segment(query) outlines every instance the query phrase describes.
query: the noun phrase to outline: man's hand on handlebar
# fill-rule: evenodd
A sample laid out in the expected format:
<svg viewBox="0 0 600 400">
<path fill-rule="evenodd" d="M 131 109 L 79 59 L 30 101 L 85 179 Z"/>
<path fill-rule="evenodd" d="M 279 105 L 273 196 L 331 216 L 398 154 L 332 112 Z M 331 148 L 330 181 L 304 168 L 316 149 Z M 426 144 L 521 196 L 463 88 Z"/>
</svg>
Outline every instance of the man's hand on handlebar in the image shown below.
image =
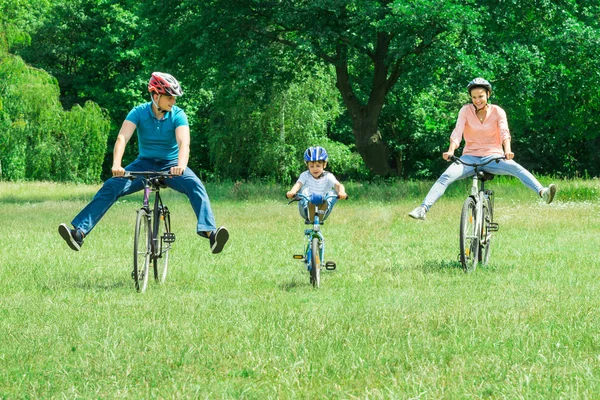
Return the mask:
<svg viewBox="0 0 600 400">
<path fill-rule="evenodd" d="M 185 171 L 186 167 L 176 166 L 170 168 L 170 174 L 174 175 L 179 176 L 183 175 L 184 171 Z"/>
<path fill-rule="evenodd" d="M 111 170 L 112 172 L 112 176 L 115 177 L 120 177 L 124 176 L 125 172 L 125 169 L 121 166 L 112 166 Z"/>
</svg>

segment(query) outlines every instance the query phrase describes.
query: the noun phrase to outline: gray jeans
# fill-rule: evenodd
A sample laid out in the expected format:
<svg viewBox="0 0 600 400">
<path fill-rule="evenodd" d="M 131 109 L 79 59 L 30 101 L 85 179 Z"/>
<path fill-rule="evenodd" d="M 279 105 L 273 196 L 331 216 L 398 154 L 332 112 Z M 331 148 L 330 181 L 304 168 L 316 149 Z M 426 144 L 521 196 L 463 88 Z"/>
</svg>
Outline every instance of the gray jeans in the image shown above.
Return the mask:
<svg viewBox="0 0 600 400">
<path fill-rule="evenodd" d="M 457 163 L 452 163 L 440 177 L 432 187 L 423 201 L 422 206 L 429 210 L 434 203 L 443 195 L 446 189 L 452 182 L 469 177 L 474 175 L 474 168 Z M 493 162 L 481 168 L 482 171 L 497 175 L 508 175 L 517 177 L 523 184 L 539 194 L 543 187 L 537 179 L 527 170 L 513 160 L 501 160 L 497 163 Z M 459 158 L 469 164 L 477 163 L 482 163 L 497 156 L 495 155 L 483 157 L 464 155 Z"/>
</svg>

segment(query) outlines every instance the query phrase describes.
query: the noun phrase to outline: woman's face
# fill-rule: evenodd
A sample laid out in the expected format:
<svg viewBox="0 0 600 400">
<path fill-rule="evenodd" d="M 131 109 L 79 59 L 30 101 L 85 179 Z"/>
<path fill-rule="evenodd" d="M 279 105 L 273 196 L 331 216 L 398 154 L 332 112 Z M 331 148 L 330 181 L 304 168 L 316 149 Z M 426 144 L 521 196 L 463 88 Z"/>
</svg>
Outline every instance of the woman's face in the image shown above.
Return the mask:
<svg viewBox="0 0 600 400">
<path fill-rule="evenodd" d="M 475 106 L 478 110 L 484 108 L 487 104 L 488 96 L 487 91 L 483 88 L 476 88 L 472 89 L 470 94 L 471 94 L 472 101 Z"/>
</svg>

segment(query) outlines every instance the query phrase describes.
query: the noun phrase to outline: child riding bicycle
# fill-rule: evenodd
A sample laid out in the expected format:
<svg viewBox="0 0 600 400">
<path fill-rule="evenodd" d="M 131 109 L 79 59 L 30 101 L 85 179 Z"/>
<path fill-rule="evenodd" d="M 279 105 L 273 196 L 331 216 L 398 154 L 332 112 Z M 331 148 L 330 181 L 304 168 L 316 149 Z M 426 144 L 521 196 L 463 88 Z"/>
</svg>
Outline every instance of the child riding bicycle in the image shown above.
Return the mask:
<svg viewBox="0 0 600 400">
<path fill-rule="evenodd" d="M 309 196 L 313 193 L 323 195 L 324 197 L 334 189 L 340 199 L 346 199 L 347 195 L 345 191 L 344 185 L 339 182 L 334 175 L 324 169 L 327 165 L 328 155 L 325 149 L 319 146 L 308 148 L 304 154 L 304 160 L 308 169 L 302 173 L 295 184 L 286 194 L 286 198 L 294 198 L 299 191 L 306 196 Z M 316 210 L 316 206 L 309 203 L 307 199 L 303 197 L 299 202 L 299 213 L 305 219 L 305 223 L 312 223 Z M 320 220 L 321 224 L 328 217 L 337 201 L 337 197 L 331 197 L 318 208 L 325 212 Z"/>
</svg>

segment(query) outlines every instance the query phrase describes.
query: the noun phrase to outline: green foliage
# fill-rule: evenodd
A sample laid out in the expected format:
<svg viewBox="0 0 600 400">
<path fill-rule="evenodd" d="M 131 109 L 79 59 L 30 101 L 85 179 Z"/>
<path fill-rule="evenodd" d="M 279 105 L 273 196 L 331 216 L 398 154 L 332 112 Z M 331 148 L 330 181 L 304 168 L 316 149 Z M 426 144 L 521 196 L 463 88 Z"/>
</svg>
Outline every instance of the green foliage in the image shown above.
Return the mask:
<svg viewBox="0 0 600 400">
<path fill-rule="evenodd" d="M 108 121 L 105 113 L 96 105 L 89 102 L 83 107 L 76 106 L 69 112 L 64 112 L 58 100 L 59 92 L 56 80 L 45 72 L 29 67 L 18 57 L 6 55 L 0 57 L 0 97 L 2 106 L 0 110 L 0 153 L 1 179 L 20 180 L 24 179 L 97 182 L 100 176 L 100 165 L 105 153 L 108 128 Z"/>
<path fill-rule="evenodd" d="M 307 77 L 302 83 L 293 83 L 279 93 L 262 93 L 263 98 L 256 102 L 254 93 L 247 93 L 242 87 L 222 87 L 216 96 L 217 100 L 212 109 L 213 120 L 207 131 L 210 152 L 215 169 L 221 177 L 236 177 L 236 179 L 262 178 L 288 183 L 294 181 L 305 168 L 302 157 L 304 150 L 309 146 L 319 144 L 331 149 L 333 156 L 332 161 L 340 172 L 346 174 L 357 174 L 362 165 L 353 157 L 347 145 L 327 139 L 327 131 L 331 123 L 341 114 L 341 107 L 332 93 L 335 91 L 331 77 L 322 72 L 313 76 Z M 231 97 L 235 98 L 236 102 L 230 101 Z"/>
<path fill-rule="evenodd" d="M 470 100 L 465 95 L 465 84 L 475 76 L 484 76 L 495 86 L 492 101 L 507 110 L 517 161 L 534 172 L 562 176 L 600 176 L 600 118 L 595 111 L 600 107 L 600 35 L 600 3 L 581 0 L 549 0 L 530 2 L 514 0 L 481 0 L 348 1 L 336 0 L 267 2 L 251 0 L 230 1 L 102 0 L 51 1 L 45 0 L 0 1 L 0 47 L 20 54 L 31 64 L 50 72 L 59 82 L 62 103 L 68 108 L 91 99 L 109 112 L 113 139 L 129 109 L 145 98 L 145 85 L 150 71 L 161 70 L 172 73 L 182 81 L 187 94 L 180 101 L 190 116 L 192 135 L 190 166 L 206 176 L 230 179 L 260 178 L 288 182 L 303 168 L 298 156 L 308 144 L 337 142 L 366 159 L 363 140 L 379 132 L 396 175 L 409 178 L 434 178 L 448 165 L 439 156 L 446 147 L 459 107 Z M 356 177 L 364 175 L 364 167 L 352 162 L 339 174 Z M 132 141 L 124 158 L 131 161 L 137 150 Z M 104 167 L 105 174 L 111 157 L 107 152 Z M 19 145 L 10 149 L 20 155 Z"/>
</svg>

